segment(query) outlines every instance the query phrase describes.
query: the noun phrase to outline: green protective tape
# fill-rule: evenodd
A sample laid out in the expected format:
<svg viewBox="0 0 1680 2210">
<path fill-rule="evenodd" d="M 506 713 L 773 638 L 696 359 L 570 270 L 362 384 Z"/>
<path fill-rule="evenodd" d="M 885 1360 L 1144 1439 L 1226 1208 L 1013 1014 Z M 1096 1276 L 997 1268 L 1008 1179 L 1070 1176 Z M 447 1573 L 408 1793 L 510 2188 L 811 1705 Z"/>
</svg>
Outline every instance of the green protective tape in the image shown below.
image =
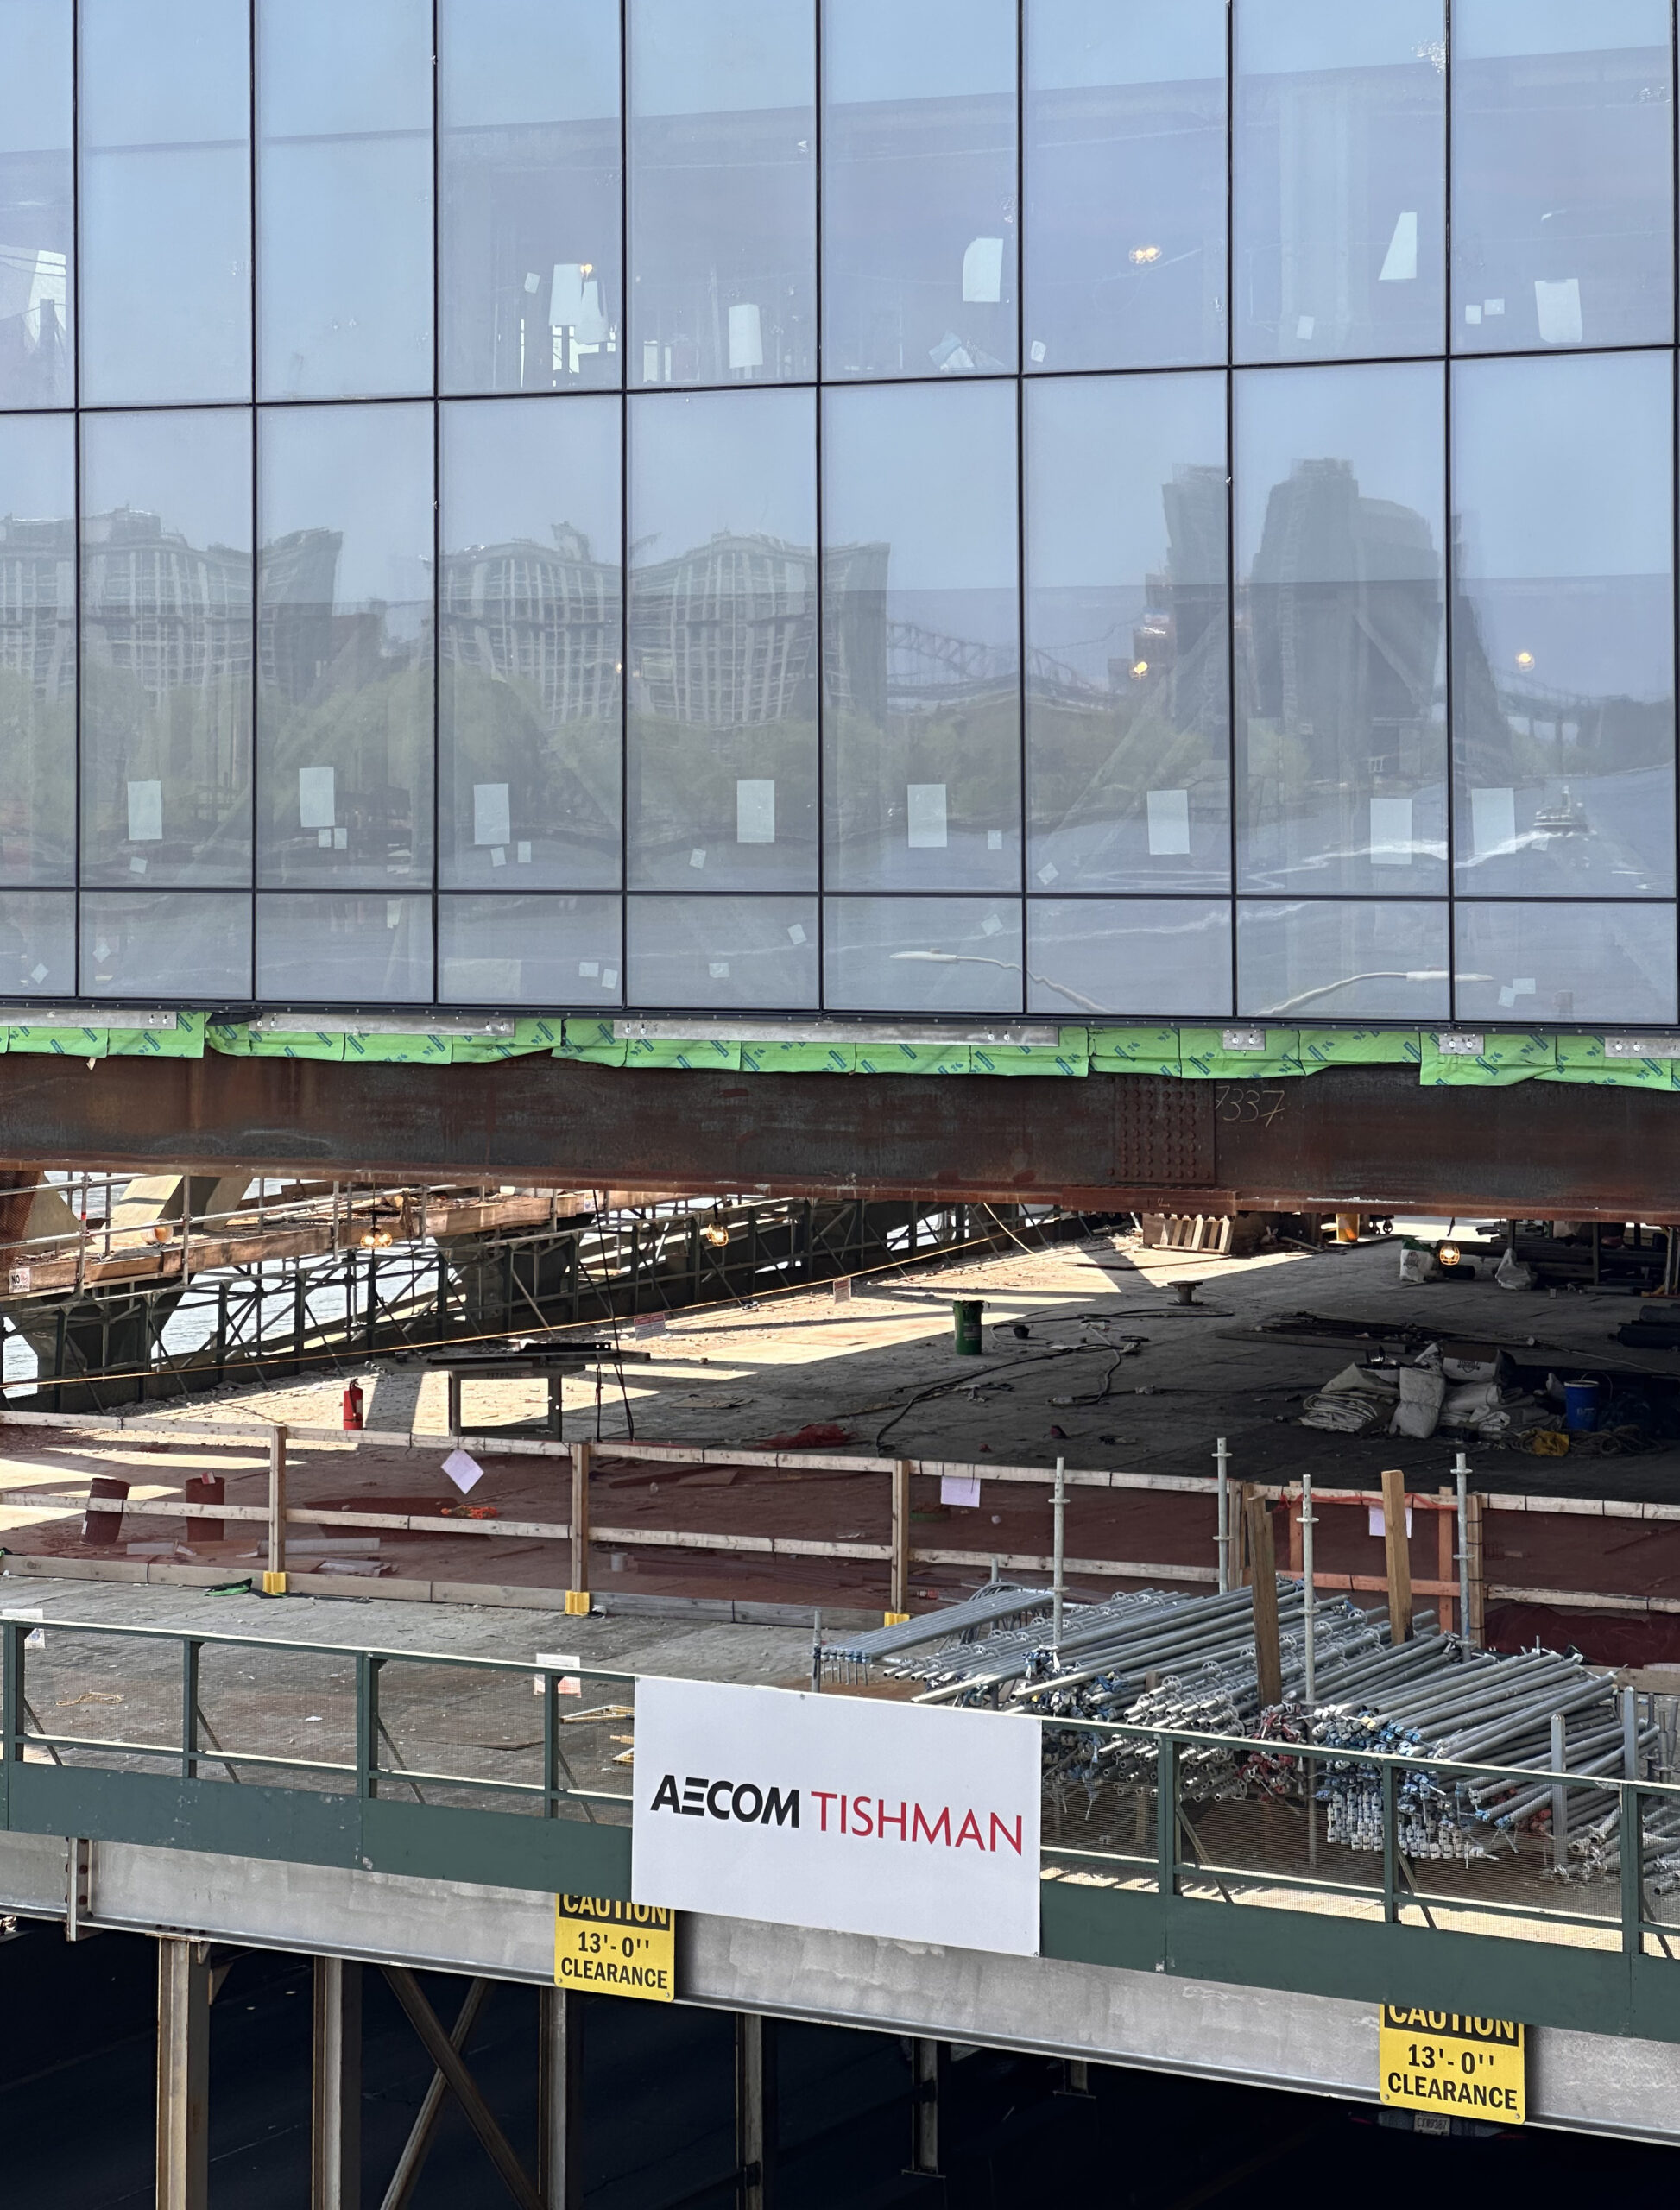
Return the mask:
<svg viewBox="0 0 1680 2210">
<path fill-rule="evenodd" d="M 1424 1086 L 1508 1087 L 1556 1070 L 1555 1039 L 1531 1032 L 1484 1034 L 1482 1052 L 1475 1056 L 1440 1052 L 1437 1042 L 1439 1032 L 1423 1031 L 1419 1083 Z"/>
<path fill-rule="evenodd" d="M 172 1030 L 111 1028 L 108 1032 L 110 1055 L 199 1058 L 204 1056 L 207 1016 L 200 1013 L 177 1013 Z"/>
<path fill-rule="evenodd" d="M 514 1037 L 454 1037 L 450 1039 L 450 1063 L 458 1064 L 484 1064 L 519 1056 L 553 1051 L 563 1040 L 562 1021 L 531 1018 L 515 1020 Z"/>
<path fill-rule="evenodd" d="M 740 1047 L 740 1069 L 744 1073 L 812 1073 L 850 1074 L 856 1070 L 856 1046 L 848 1044 L 755 1042 L 743 1042 Z"/>
<path fill-rule="evenodd" d="M 1542 1070 L 1538 1079 L 1588 1086 L 1628 1087 L 1664 1091 L 1679 1086 L 1675 1063 L 1664 1058 L 1606 1059 L 1603 1036 L 1560 1035 L 1555 1039 L 1557 1067 Z"/>
<path fill-rule="evenodd" d="M 1421 1063 L 1422 1045 L 1418 1031 L 1355 1029 L 1345 1031 L 1304 1028 L 1299 1032 L 1298 1053 L 1304 1070 L 1310 1073 L 1329 1067 L 1345 1065 L 1407 1064 L 1417 1065 Z"/>
<path fill-rule="evenodd" d="M 969 1046 L 885 1044 L 868 1044 L 856 1046 L 856 1071 L 861 1074 L 968 1074 L 972 1071 L 973 1054 Z"/>
<path fill-rule="evenodd" d="M 723 1071 L 739 1071 L 742 1048 L 736 1041 L 717 1039 L 634 1039 L 629 1041 L 625 1065 L 632 1067 Z"/>
<path fill-rule="evenodd" d="M 1306 1071 L 1300 1057 L 1299 1032 L 1294 1028 L 1265 1026 L 1266 1049 L 1257 1051 L 1230 1051 L 1224 1047 L 1225 1028 L 1186 1027 L 1180 1030 L 1180 1070 L 1184 1077 L 1235 1081 L 1299 1075 Z M 1231 1027 L 1250 1025 L 1233 1022 Z"/>
<path fill-rule="evenodd" d="M 104 1058 L 109 1055 L 109 1032 L 106 1029 L 29 1026 L 10 1026 L 8 1032 L 8 1049 L 12 1052 L 38 1053 L 82 1058 Z"/>
<path fill-rule="evenodd" d="M 211 1026 L 206 1038 L 212 1050 L 231 1056 L 308 1059 L 338 1062 L 344 1058 L 344 1038 L 340 1034 L 315 1032 L 260 1032 L 243 1023 Z"/>
<path fill-rule="evenodd" d="M 591 1017 L 564 1020 L 561 1040 L 553 1054 L 559 1058 L 622 1068 L 626 1063 L 628 1045 L 615 1036 L 613 1020 Z"/>
<path fill-rule="evenodd" d="M 1084 1027 L 1063 1027 L 1057 1046 L 974 1045 L 970 1055 L 973 1073 L 999 1076 L 1028 1075 L 1083 1077 L 1089 1074 L 1090 1064 L 1089 1032 Z"/>
<path fill-rule="evenodd" d="M 451 1064 L 451 1039 L 444 1035 L 417 1033 L 411 1034 L 352 1033 L 345 1035 L 344 1057 L 346 1063 L 445 1064 Z"/>
<path fill-rule="evenodd" d="M 1143 1073 L 1178 1077 L 1181 1074 L 1179 1032 L 1176 1027 L 1117 1026 L 1091 1027 L 1088 1031 L 1089 1070 L 1100 1073 Z"/>
</svg>

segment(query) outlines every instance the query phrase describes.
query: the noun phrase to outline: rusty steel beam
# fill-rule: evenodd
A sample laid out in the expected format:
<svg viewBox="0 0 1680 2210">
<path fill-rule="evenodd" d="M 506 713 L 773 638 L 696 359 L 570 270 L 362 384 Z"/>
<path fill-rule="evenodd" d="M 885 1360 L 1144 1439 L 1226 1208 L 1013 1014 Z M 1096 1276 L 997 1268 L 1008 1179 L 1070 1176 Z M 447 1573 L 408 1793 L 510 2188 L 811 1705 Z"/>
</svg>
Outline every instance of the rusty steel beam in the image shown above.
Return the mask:
<svg viewBox="0 0 1680 2210">
<path fill-rule="evenodd" d="M 19 1055 L 0 1057 L 0 1156 L 20 1171 L 50 1166 L 245 1168 L 278 1173 L 552 1184 L 569 1188 L 1071 1203 L 1089 1209 L 1220 1211 L 1331 1209 L 1680 1220 L 1680 1096 L 1533 1083 L 1495 1089 L 1424 1088 L 1406 1068 L 1343 1069 L 1262 1084 L 1184 1082 L 1139 1075 L 1069 1079 L 911 1077 L 738 1076 L 679 1070 L 616 1070 L 533 1057 L 481 1066 L 428 1069 L 256 1058 L 95 1061 Z"/>
</svg>

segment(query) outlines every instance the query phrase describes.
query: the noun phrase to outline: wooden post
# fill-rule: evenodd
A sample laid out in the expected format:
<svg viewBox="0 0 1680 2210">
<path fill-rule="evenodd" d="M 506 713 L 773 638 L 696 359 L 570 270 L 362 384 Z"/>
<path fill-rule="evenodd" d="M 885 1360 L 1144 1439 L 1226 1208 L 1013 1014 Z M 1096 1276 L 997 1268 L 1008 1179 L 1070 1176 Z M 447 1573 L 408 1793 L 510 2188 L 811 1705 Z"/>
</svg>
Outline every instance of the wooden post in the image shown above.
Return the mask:
<svg viewBox="0 0 1680 2210">
<path fill-rule="evenodd" d="M 592 1445 L 581 1440 L 570 1445 L 572 1468 L 571 1543 L 571 1574 L 565 1608 L 568 1613 L 587 1614 L 589 1608 L 590 1475 Z"/>
<path fill-rule="evenodd" d="M 268 1511 L 268 1559 L 263 1578 L 263 1594 L 283 1596 L 287 1592 L 287 1426 L 276 1423 L 270 1430 Z"/>
<path fill-rule="evenodd" d="M 1384 1469 L 1381 1477 L 1388 1601 L 1392 1642 L 1398 1644 L 1409 1640 L 1412 1635 L 1412 1591 L 1404 1472 L 1400 1469 Z"/>
<path fill-rule="evenodd" d="M 1237 1493 L 1237 1509 L 1234 1516 L 1231 1586 L 1235 1588 L 1251 1585 L 1253 1557 L 1249 1524 L 1250 1507 L 1256 1500 L 1255 1484 L 1239 1484 Z"/>
<path fill-rule="evenodd" d="M 1253 1613 L 1258 1688 L 1262 1709 L 1282 1702 L 1280 1650 L 1273 1533 L 1269 1509 L 1263 1499 L 1252 1494 L 1245 1500 L 1245 1518 L 1253 1590 Z"/>
<path fill-rule="evenodd" d="M 911 1521 L 910 1514 L 912 1462 L 906 1459 L 895 1460 L 891 1478 L 891 1553 L 889 1610 L 897 1616 L 907 1614 L 910 1573 Z"/>
</svg>

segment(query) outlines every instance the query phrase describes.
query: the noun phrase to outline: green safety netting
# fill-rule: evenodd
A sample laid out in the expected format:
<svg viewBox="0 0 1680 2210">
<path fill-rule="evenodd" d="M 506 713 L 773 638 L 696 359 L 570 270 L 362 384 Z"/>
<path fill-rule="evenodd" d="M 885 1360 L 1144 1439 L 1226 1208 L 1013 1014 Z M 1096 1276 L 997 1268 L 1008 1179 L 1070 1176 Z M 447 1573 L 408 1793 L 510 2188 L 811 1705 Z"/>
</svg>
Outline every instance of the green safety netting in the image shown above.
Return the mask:
<svg viewBox="0 0 1680 2210">
<path fill-rule="evenodd" d="M 1266 1081 L 1311 1076 L 1327 1068 L 1384 1064 L 1415 1066 L 1424 1086 L 1502 1087 L 1531 1080 L 1669 1091 L 1680 1089 L 1680 1058 L 1611 1055 L 1605 1035 L 1537 1031 L 1446 1032 L 1412 1028 L 1275 1026 L 1260 1023 L 1184 1026 L 1121 1023 L 1060 1026 L 1055 1045 L 737 1039 L 714 1033 L 684 1039 L 619 1034 L 611 1016 L 517 1018 L 507 1034 L 464 1036 L 423 1030 L 401 1034 L 344 1029 L 277 1032 L 180 1012 L 169 1029 L 20 1025 L 0 1028 L 0 1051 L 79 1058 L 239 1056 L 418 1065 L 476 1064 L 534 1054 L 610 1068 L 785 1073 L 1037 1076 L 1060 1079 L 1139 1072 L 1203 1082 Z"/>
</svg>

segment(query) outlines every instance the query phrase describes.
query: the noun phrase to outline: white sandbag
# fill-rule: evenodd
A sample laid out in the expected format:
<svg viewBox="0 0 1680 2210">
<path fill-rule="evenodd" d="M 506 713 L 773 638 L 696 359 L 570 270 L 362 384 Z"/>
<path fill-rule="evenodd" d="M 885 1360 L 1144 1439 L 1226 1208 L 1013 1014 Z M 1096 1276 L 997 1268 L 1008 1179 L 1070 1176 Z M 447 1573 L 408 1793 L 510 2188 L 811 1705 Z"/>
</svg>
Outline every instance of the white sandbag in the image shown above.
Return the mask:
<svg viewBox="0 0 1680 2210">
<path fill-rule="evenodd" d="M 1403 1246 L 1399 1253 L 1399 1281 L 1402 1285 L 1424 1285 L 1438 1276 L 1439 1269 L 1432 1253 L 1427 1250 Z"/>
<path fill-rule="evenodd" d="M 1437 1367 L 1407 1367 L 1399 1370 L 1399 1399 L 1390 1424 L 1389 1432 L 1424 1440 L 1435 1432 L 1446 1390 L 1445 1378 Z"/>
<path fill-rule="evenodd" d="M 1495 1271 L 1494 1280 L 1503 1289 L 1513 1291 L 1527 1291 L 1535 1288 L 1538 1278 L 1535 1270 L 1526 1263 L 1518 1260 L 1507 1250 Z"/>
</svg>

